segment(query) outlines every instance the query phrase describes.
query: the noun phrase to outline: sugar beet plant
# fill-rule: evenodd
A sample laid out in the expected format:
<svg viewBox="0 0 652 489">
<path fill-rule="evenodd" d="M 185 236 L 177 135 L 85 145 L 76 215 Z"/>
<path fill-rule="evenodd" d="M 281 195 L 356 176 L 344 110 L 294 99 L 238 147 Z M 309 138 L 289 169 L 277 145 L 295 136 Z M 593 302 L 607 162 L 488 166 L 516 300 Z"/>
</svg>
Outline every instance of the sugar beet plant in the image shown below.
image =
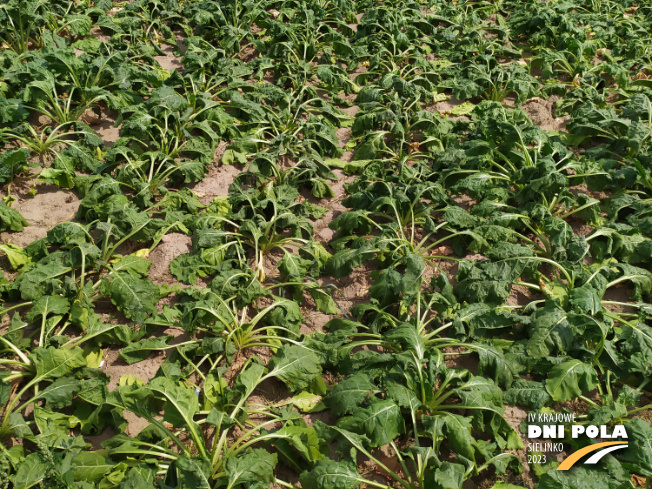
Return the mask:
<svg viewBox="0 0 652 489">
<path fill-rule="evenodd" d="M 594 487 L 608 489 L 650 486 L 652 479 L 652 306 L 651 46 L 652 8 L 632 0 L 511 1 L 489 2 L 326 0 L 317 2 L 260 0 L 7 1 L 0 8 L 0 489 L 214 489 L 218 488 L 415 489 Z M 630 445 L 593 464 L 558 472 L 555 456 L 535 464 L 526 458 L 526 426 L 513 416 L 514 407 L 532 413 L 573 413 L 580 425 L 624 425 Z M 19 210 L 55 187 L 79 205 L 75 217 L 25 235 L 25 226 L 39 227 Z M 591 439 L 560 439 L 567 454 L 591 443 Z"/>
</svg>

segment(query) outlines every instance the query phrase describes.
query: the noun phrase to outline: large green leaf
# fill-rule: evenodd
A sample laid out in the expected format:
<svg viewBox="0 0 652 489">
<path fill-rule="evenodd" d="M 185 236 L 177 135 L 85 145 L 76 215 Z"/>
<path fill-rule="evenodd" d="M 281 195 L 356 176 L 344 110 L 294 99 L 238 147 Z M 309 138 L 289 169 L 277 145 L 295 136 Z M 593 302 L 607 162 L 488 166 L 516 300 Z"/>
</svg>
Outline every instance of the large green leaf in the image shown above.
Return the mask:
<svg viewBox="0 0 652 489">
<path fill-rule="evenodd" d="M 436 468 L 428 473 L 425 479 L 426 484 L 433 489 L 461 489 L 465 473 L 465 467 L 460 464 L 447 462 L 443 462 L 440 467 Z"/>
<path fill-rule="evenodd" d="M 547 356 L 566 352 L 571 346 L 573 339 L 573 334 L 567 319 L 567 313 L 557 305 L 548 302 L 545 307 L 538 310 L 532 315 L 532 321 L 530 327 L 530 338 L 526 346 L 528 354 L 534 358 L 542 358 Z"/>
<path fill-rule="evenodd" d="M 621 489 L 628 486 L 621 481 L 615 480 L 610 474 L 603 470 L 592 470 L 582 466 L 578 466 L 566 471 L 548 470 L 540 478 L 535 487 L 537 489 L 574 489 L 588 487 L 595 489 Z"/>
<path fill-rule="evenodd" d="M 357 408 L 367 401 L 374 392 L 376 388 L 371 382 L 366 374 L 359 372 L 339 382 L 324 398 L 324 402 L 336 415 L 340 416 L 353 413 Z"/>
<path fill-rule="evenodd" d="M 75 369 L 86 365 L 86 361 L 81 349 L 77 348 L 71 349 L 63 349 L 52 347 L 46 348 L 37 348 L 32 351 L 30 357 L 36 369 L 36 374 L 35 381 L 54 380 L 66 375 Z"/>
<path fill-rule="evenodd" d="M 157 311 L 156 304 L 160 298 L 160 292 L 159 287 L 153 284 L 151 280 L 147 279 L 139 279 L 127 273 L 112 273 L 110 276 L 111 280 L 103 287 L 103 291 L 108 295 L 115 306 L 128 318 L 140 323 L 144 322 L 147 318 L 149 314 L 155 314 Z"/>
<path fill-rule="evenodd" d="M 378 447 L 391 442 L 396 438 L 405 432 L 405 421 L 400 409 L 392 400 L 387 399 L 374 401 L 369 407 L 356 409 L 352 416 L 342 418 L 338 421 L 337 426 L 346 430 L 366 435 L 370 441 L 370 447 Z"/>
<path fill-rule="evenodd" d="M 320 459 L 310 471 L 302 473 L 300 479 L 302 487 L 317 489 L 357 489 L 364 480 L 358 473 L 354 463 L 345 461 L 337 461 L 329 459 Z"/>
<path fill-rule="evenodd" d="M 238 486 L 239 484 L 260 483 L 270 484 L 274 479 L 274 472 L 277 462 L 277 455 L 270 453 L 263 449 L 249 449 L 236 456 L 230 456 L 225 459 L 224 466 L 228 479 L 228 489 Z"/>
<path fill-rule="evenodd" d="M 83 451 L 74 458 L 74 476 L 76 480 L 81 480 L 91 482 L 99 482 L 115 465 L 106 460 L 107 459 L 98 452 L 90 451 Z"/>
<path fill-rule="evenodd" d="M 320 376 L 322 370 L 319 357 L 312 351 L 297 345 L 284 345 L 269 362 L 271 370 L 268 376 L 275 376 L 284 382 L 292 392 L 300 391 L 308 387 L 316 378 Z"/>
<path fill-rule="evenodd" d="M 476 344 L 472 347 L 479 355 L 478 375 L 490 377 L 499 385 L 508 387 L 512 384 L 515 374 L 508 363 L 505 359 L 502 351 L 492 346 L 481 344 Z"/>
<path fill-rule="evenodd" d="M 198 457 L 180 456 L 170 467 L 167 475 L 166 482 L 171 478 L 174 482 L 175 489 L 210 489 L 214 486 L 211 481 L 211 476 L 212 468 L 209 460 Z"/>
<path fill-rule="evenodd" d="M 192 418 L 199 410 L 199 403 L 197 395 L 193 389 L 188 387 L 181 387 L 171 380 L 164 377 L 156 377 L 150 381 L 147 388 L 156 393 L 167 400 L 164 412 L 164 420 L 178 428 L 184 427 L 188 428 L 192 428 L 196 425 Z"/>
<path fill-rule="evenodd" d="M 475 461 L 474 439 L 471 433 L 471 420 L 470 418 L 447 412 L 444 416 L 444 421 L 446 429 L 446 438 L 455 452 L 468 460 Z"/>
<path fill-rule="evenodd" d="M 0 201 L 0 231 L 5 231 L 7 230 L 19 232 L 23 230 L 24 226 L 30 225 L 18 211 L 9 207 L 2 201 Z"/>
<path fill-rule="evenodd" d="M 597 375 L 595 369 L 591 366 L 576 359 L 573 359 L 554 366 L 549 373 L 545 383 L 547 391 L 553 399 L 558 402 L 570 400 L 581 395 L 595 388 L 597 384 Z"/>
<path fill-rule="evenodd" d="M 127 364 L 133 364 L 144 360 L 150 356 L 152 352 L 164 351 L 170 348 L 169 343 L 174 338 L 173 334 L 164 336 L 149 338 L 135 342 L 125 347 L 120 351 L 119 355 Z"/>
<path fill-rule="evenodd" d="M 505 403 L 511 405 L 518 405 L 528 407 L 532 409 L 539 409 L 545 405 L 550 400 L 550 396 L 546 391 L 542 383 L 540 382 L 521 380 L 519 379 L 513 383 L 511 387 L 506 391 L 503 398 Z"/>
<path fill-rule="evenodd" d="M 45 479 L 50 465 L 45 461 L 39 453 L 31 453 L 22 461 L 20 463 L 15 475 L 11 477 L 14 489 L 28 489 L 33 487 Z"/>
<path fill-rule="evenodd" d="M 66 377 L 61 377 L 44 389 L 39 392 L 38 398 L 44 399 L 46 403 L 46 407 L 60 409 L 71 405 L 73 396 L 83 387 L 79 380 L 71 376 L 64 376 Z"/>
<path fill-rule="evenodd" d="M 50 293 L 56 288 L 58 288 L 62 279 L 60 277 L 72 269 L 63 265 L 60 261 L 51 259 L 51 254 L 47 263 L 39 264 L 25 272 L 16 279 L 16 283 L 19 287 L 23 299 L 28 300 L 35 300 L 46 294 Z"/>
<path fill-rule="evenodd" d="M 35 322 L 39 317 L 44 318 L 51 314 L 61 315 L 67 313 L 70 307 L 69 301 L 64 297 L 52 295 L 46 295 L 35 300 L 28 314 L 24 315 L 27 322 Z"/>
<path fill-rule="evenodd" d="M 626 424 L 626 429 L 628 436 L 628 447 L 625 451 L 618 454 L 618 458 L 622 461 L 624 466 L 629 470 L 646 476 L 647 478 L 652 477 L 652 427 L 649 422 L 641 418 L 637 418 Z"/>
</svg>

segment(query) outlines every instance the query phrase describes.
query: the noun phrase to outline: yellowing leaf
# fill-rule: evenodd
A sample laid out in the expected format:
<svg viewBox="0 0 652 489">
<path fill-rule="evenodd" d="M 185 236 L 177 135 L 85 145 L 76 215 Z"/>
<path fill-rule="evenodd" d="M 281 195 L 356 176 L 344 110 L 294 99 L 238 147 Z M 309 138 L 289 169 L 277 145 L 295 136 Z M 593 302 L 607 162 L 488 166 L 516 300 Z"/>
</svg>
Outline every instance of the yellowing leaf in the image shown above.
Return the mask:
<svg viewBox="0 0 652 489">
<path fill-rule="evenodd" d="M 101 349 L 97 349 L 91 351 L 85 355 L 86 362 L 86 366 L 90 368 L 100 368 L 102 364 L 103 357 L 104 351 Z"/>
</svg>

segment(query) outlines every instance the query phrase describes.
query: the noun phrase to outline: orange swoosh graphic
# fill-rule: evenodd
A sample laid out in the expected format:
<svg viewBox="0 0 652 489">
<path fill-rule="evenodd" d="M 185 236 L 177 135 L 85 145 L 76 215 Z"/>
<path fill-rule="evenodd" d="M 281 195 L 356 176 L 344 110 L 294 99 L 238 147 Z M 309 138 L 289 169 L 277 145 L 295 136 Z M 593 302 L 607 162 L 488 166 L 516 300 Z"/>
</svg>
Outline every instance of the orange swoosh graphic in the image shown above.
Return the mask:
<svg viewBox="0 0 652 489">
<path fill-rule="evenodd" d="M 575 452 L 569 456 L 560 464 L 556 470 L 567 470 L 571 468 L 577 461 L 585 455 L 589 453 L 600 449 L 608 446 L 617 445 L 626 445 L 628 442 L 617 441 L 612 442 L 604 442 L 590 445 L 579 450 Z"/>
</svg>

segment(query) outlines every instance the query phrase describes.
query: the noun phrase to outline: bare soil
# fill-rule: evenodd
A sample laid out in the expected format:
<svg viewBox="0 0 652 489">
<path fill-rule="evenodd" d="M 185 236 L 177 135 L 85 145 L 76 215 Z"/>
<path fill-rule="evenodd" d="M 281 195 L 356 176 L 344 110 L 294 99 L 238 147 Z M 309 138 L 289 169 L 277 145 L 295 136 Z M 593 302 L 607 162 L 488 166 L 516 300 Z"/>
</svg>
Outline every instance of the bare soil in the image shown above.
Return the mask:
<svg viewBox="0 0 652 489">
<path fill-rule="evenodd" d="M 29 224 L 22 232 L 8 232 L 0 233 L 0 242 L 13 244 L 17 246 L 23 247 L 36 240 L 46 237 L 48 231 L 52 229 L 56 224 L 73 220 L 77 212 L 80 200 L 73 191 L 60 188 L 54 185 L 38 182 L 32 179 L 31 184 L 37 193 L 30 196 L 30 186 L 20 187 L 13 186 L 11 194 L 16 200 L 11 206 L 15 210 L 19 211 Z M 6 188 L 0 191 L 0 197 L 6 197 Z"/>
<path fill-rule="evenodd" d="M 149 273 L 149 277 L 155 285 L 173 284 L 171 285 L 180 284 L 172 275 L 169 268 L 172 261 L 180 255 L 191 251 L 191 238 L 182 233 L 171 233 L 164 236 L 158 246 L 149 254 L 148 258 L 152 263 Z"/>
<path fill-rule="evenodd" d="M 567 123 L 570 121 L 570 116 L 555 117 L 555 104 L 559 97 L 553 96 L 547 99 L 538 98 L 538 97 L 528 100 L 522 107 L 532 122 L 545 131 L 565 131 Z"/>
<path fill-rule="evenodd" d="M 232 165 L 227 165 L 215 164 L 209 167 L 208 172 L 202 180 L 196 184 L 189 186 L 198 197 L 201 203 L 207 206 L 215 198 L 219 196 L 224 196 L 228 195 L 229 189 L 235 178 L 242 171 Z"/>
</svg>

